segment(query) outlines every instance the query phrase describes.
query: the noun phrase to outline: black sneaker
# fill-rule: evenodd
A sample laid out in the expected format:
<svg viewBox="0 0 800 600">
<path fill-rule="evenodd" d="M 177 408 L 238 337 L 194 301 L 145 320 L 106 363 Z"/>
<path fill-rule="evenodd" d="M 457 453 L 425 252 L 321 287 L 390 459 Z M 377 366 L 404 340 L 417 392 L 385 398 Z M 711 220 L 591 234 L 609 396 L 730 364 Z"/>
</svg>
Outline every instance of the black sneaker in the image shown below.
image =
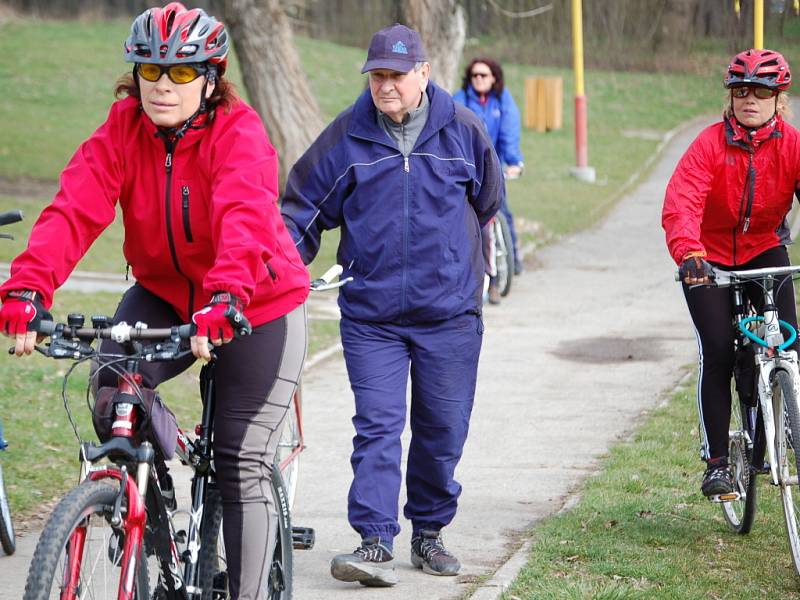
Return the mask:
<svg viewBox="0 0 800 600">
<path fill-rule="evenodd" d="M 727 460 L 712 460 L 708 461 L 708 466 L 704 474 L 701 490 L 704 496 L 709 497 L 718 496 L 722 494 L 731 494 L 734 490 L 734 484 L 732 475 Z"/>
<path fill-rule="evenodd" d="M 378 564 L 393 561 L 392 551 L 380 543 L 380 537 L 367 537 L 362 540 L 361 546 L 352 553 L 337 555 L 331 562 L 331 573 L 334 578 L 341 581 L 352 582 L 357 581 L 364 586 L 375 587 L 390 587 L 399 582 L 395 569 L 377 566 Z"/>
<path fill-rule="evenodd" d="M 418 536 L 413 537 L 411 541 L 411 562 L 413 566 L 420 568 L 426 573 L 434 575 L 452 576 L 457 574 L 460 569 L 460 563 L 456 557 L 444 548 L 440 532 L 433 530 L 421 530 Z"/>
</svg>

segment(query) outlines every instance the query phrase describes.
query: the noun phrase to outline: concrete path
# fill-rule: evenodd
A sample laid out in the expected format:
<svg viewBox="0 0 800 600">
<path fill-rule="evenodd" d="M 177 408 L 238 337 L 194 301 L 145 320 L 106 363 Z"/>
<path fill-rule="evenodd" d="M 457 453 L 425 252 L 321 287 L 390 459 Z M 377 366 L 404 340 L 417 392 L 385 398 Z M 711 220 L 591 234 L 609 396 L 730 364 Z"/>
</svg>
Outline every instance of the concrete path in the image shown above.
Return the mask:
<svg viewBox="0 0 800 600">
<path fill-rule="evenodd" d="M 454 578 L 436 578 L 413 569 L 408 561 L 409 523 L 395 542 L 400 583 L 392 589 L 369 589 L 332 580 L 328 563 L 336 553 L 352 551 L 359 539 L 346 522 L 346 498 L 350 475 L 352 397 L 340 354 L 312 368 L 304 380 L 304 424 L 308 448 L 302 456 L 298 495 L 293 515 L 295 524 L 316 528 L 318 542 L 313 550 L 295 552 L 295 597 L 299 600 L 380 599 L 416 599 L 495 598 L 523 561 L 519 553 L 494 580 L 490 576 L 522 547 L 533 524 L 563 508 L 612 443 L 626 436 L 678 381 L 686 365 L 694 360 L 695 344 L 679 287 L 671 278 L 675 267 L 666 251 L 659 216 L 664 188 L 678 158 L 703 124 L 699 121 L 677 133 L 657 160 L 648 180 L 631 192 L 596 228 L 568 238 L 538 253 L 541 267 L 515 280 L 512 294 L 499 306 L 486 306 L 486 330 L 470 436 L 457 476 L 464 488 L 457 518 L 445 531 L 446 544 L 463 562 L 462 574 Z M 17 556 L 0 559 L 0 598 L 19 599 L 33 545 L 33 535 L 21 539 Z"/>
</svg>

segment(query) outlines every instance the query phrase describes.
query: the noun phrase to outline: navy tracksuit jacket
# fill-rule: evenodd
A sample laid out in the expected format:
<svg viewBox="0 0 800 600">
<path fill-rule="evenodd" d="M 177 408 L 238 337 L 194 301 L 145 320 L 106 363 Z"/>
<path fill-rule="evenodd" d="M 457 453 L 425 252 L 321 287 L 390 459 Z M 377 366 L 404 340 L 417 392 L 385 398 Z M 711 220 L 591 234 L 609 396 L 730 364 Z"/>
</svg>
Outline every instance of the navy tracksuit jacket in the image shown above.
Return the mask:
<svg viewBox="0 0 800 600">
<path fill-rule="evenodd" d="M 430 103 L 428 118 L 411 153 L 405 157 L 379 124 L 377 112 L 368 89 L 327 127 L 292 169 L 282 201 L 282 215 L 306 265 L 318 253 L 322 231 L 338 227 L 342 230 L 337 259 L 353 281 L 340 289 L 341 330 L 345 359 L 356 404 L 354 448 L 351 461 L 355 477 L 349 493 L 349 522 L 363 537 L 377 535 L 389 543 L 399 531 L 398 516 L 401 448 L 400 439 L 406 416 L 406 391 L 410 364 L 412 437 L 407 468 L 408 502 L 404 511 L 415 529 L 439 529 L 452 521 L 461 487 L 452 477 L 465 442 L 473 399 L 482 332 L 481 303 L 484 268 L 479 229 L 497 212 L 504 192 L 501 167 L 482 123 L 470 110 L 455 104 L 448 93 L 429 82 L 426 92 Z"/>
</svg>

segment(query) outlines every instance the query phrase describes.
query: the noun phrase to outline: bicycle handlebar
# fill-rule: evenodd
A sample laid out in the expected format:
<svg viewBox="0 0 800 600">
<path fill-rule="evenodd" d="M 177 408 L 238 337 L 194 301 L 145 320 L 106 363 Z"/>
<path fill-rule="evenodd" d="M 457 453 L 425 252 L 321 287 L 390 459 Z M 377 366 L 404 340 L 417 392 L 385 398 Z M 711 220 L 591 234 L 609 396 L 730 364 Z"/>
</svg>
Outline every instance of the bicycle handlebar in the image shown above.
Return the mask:
<svg viewBox="0 0 800 600">
<path fill-rule="evenodd" d="M 800 266 L 794 265 L 790 265 L 785 267 L 770 267 L 757 269 L 741 270 L 733 270 L 729 271 L 713 267 L 713 271 L 715 278 L 713 281 L 707 284 L 694 284 L 690 287 L 704 286 L 715 287 L 727 287 L 737 283 L 767 278 L 773 278 L 782 275 L 800 273 Z M 674 275 L 675 281 L 682 281 L 679 271 L 675 271 Z"/>
<path fill-rule="evenodd" d="M 332 281 L 343 273 L 343 268 L 341 265 L 335 264 L 320 277 L 310 282 L 310 289 L 313 291 L 323 291 L 338 288 L 353 280 L 352 276 L 335 282 Z"/>
<path fill-rule="evenodd" d="M 14 210 L 0 213 L 0 226 L 6 225 L 18 222 L 23 219 L 23 213 L 19 210 Z"/>
<path fill-rule="evenodd" d="M 137 340 L 171 340 L 176 337 L 180 340 L 188 340 L 193 334 L 194 324 L 185 324 L 170 328 L 149 329 L 145 324 L 129 325 L 125 321 L 106 327 L 74 327 L 67 324 L 50 321 L 41 321 L 36 332 L 46 336 L 51 336 L 60 329 L 64 337 L 73 337 L 84 340 L 101 339 L 111 339 L 118 343 Z"/>
</svg>

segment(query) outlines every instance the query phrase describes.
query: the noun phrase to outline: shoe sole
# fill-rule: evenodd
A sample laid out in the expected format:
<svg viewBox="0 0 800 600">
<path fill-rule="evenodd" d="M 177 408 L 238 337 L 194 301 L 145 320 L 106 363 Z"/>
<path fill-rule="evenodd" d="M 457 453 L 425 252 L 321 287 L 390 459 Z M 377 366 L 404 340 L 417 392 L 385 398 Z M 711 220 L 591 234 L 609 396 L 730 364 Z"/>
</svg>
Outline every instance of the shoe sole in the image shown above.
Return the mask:
<svg viewBox="0 0 800 600">
<path fill-rule="evenodd" d="M 410 557 L 411 563 L 414 567 L 422 569 L 424 573 L 437 576 L 454 576 L 458 574 L 460 570 L 460 564 L 455 571 L 449 572 L 442 572 L 434 570 L 423 558 L 417 555 L 412 552 Z"/>
<path fill-rule="evenodd" d="M 384 568 L 372 565 L 368 563 L 349 561 L 344 561 L 340 562 L 332 562 L 331 567 L 331 574 L 336 580 L 347 582 L 356 582 L 368 587 L 391 587 L 398 583 L 399 579 L 394 568 Z"/>
</svg>

